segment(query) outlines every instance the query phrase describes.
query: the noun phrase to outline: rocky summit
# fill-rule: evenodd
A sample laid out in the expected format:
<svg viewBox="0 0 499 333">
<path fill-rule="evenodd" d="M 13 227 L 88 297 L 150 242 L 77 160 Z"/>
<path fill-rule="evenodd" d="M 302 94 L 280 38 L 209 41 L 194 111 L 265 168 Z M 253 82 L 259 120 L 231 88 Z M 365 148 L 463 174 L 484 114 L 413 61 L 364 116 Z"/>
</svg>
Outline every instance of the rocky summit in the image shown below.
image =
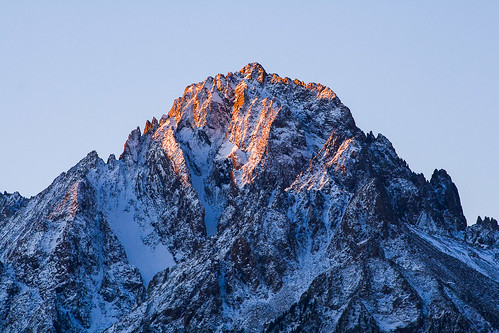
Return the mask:
<svg viewBox="0 0 499 333">
<path fill-rule="evenodd" d="M 28 200 L 18 194 L 0 193 L 0 332 L 455 332 L 497 332 L 499 328 L 499 226 L 494 218 L 479 218 L 475 225 L 467 226 L 456 187 L 445 170 L 435 170 L 430 180 L 411 171 L 386 137 L 359 130 L 349 110 L 329 87 L 269 74 L 256 62 L 234 73 L 220 74 L 188 87 L 166 115 L 132 131 L 118 160 L 112 154 L 105 162 L 93 151 L 72 168 L 56 178 L 48 188 Z"/>
</svg>

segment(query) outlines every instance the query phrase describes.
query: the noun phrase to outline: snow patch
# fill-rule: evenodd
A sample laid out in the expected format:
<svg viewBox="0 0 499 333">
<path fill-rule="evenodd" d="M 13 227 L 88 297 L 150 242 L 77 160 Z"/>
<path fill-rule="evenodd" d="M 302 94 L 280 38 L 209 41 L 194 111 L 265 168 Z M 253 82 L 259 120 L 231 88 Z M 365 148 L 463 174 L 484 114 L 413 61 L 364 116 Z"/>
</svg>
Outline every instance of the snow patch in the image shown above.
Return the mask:
<svg viewBox="0 0 499 333">
<path fill-rule="evenodd" d="M 146 286 L 156 273 L 174 265 L 175 263 L 172 255 L 166 246 L 160 242 L 151 225 L 147 224 L 140 226 L 134 218 L 136 213 L 134 208 L 128 209 L 119 209 L 108 215 L 107 219 L 110 227 L 124 247 L 126 252 L 129 263 L 138 268 Z"/>
<path fill-rule="evenodd" d="M 488 250 L 473 248 L 465 244 L 457 242 L 455 239 L 451 239 L 442 235 L 437 238 L 427 234 L 420 230 L 410 226 L 408 226 L 411 231 L 431 244 L 440 251 L 457 259 L 469 266 L 471 268 L 481 273 L 499 283 L 499 267 L 497 259 L 495 259 L 494 253 L 490 250 Z"/>
<path fill-rule="evenodd" d="M 137 175 L 126 174 L 120 160 L 114 169 L 109 169 L 104 165 L 95 173 L 89 173 L 87 178 L 94 183 L 99 192 L 98 199 L 99 206 L 109 226 L 125 249 L 129 263 L 138 268 L 146 286 L 155 274 L 176 264 L 167 246 L 163 244 L 151 222 L 159 219 L 155 212 L 147 209 L 137 197 L 134 190 L 132 178 Z"/>
</svg>

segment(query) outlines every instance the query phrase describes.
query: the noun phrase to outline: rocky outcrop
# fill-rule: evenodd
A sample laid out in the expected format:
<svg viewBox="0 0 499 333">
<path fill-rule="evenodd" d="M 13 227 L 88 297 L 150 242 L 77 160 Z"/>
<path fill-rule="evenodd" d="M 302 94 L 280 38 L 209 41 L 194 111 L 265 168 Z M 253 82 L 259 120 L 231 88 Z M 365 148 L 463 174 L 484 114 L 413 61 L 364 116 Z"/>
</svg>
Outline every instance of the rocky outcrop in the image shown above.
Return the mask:
<svg viewBox="0 0 499 333">
<path fill-rule="evenodd" d="M 499 248 L 499 229 L 498 222 L 494 218 L 486 217 L 482 218 L 478 216 L 476 224 L 467 227 L 466 234 L 466 241 L 471 244 L 486 249 L 495 249 Z"/>
<path fill-rule="evenodd" d="M 5 192 L 0 194 L 0 222 L 14 215 L 18 210 L 26 205 L 29 199 L 22 197 L 19 192 L 9 193 Z"/>
</svg>

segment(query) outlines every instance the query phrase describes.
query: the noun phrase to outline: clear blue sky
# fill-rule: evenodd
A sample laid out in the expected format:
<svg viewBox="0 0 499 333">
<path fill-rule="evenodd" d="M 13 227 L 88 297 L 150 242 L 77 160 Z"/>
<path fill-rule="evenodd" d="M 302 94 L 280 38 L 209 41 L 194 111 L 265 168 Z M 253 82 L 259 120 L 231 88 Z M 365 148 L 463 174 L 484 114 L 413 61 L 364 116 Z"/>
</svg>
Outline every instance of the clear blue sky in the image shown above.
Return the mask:
<svg viewBox="0 0 499 333">
<path fill-rule="evenodd" d="M 478 215 L 499 216 L 499 1 L 226 1 L 194 1 L 174 3 L 165 1 L 25 1 L 0 1 L 0 191 L 17 191 L 26 196 L 34 195 L 49 185 L 57 175 L 73 166 L 91 150 L 96 150 L 104 160 L 111 153 L 119 155 L 129 132 L 139 124 L 142 129 L 146 120 L 168 112 L 174 99 L 182 94 L 186 85 L 203 80 L 206 76 L 238 70 L 247 63 L 257 61 L 269 72 L 324 84 L 332 88 L 351 110 L 359 127 L 366 131 L 381 132 L 391 140 L 399 155 L 407 161 L 412 169 L 429 177 L 435 168 L 445 168 L 458 186 L 468 223 L 473 223 Z"/>
</svg>

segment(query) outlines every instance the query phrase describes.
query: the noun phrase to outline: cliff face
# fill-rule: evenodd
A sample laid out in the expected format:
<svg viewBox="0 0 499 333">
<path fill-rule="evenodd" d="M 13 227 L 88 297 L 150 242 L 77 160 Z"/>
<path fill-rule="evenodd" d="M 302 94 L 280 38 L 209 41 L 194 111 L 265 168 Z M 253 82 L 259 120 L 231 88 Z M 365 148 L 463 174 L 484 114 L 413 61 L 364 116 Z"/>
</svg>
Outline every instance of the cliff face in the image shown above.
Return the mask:
<svg viewBox="0 0 499 333">
<path fill-rule="evenodd" d="M 436 169 L 430 181 L 412 172 L 383 135 L 366 134 L 357 128 L 350 112 L 329 88 L 269 74 L 256 62 L 235 73 L 220 75 L 187 87 L 182 98 L 177 99 L 167 116 L 147 122 L 143 134 L 139 129 L 132 131 L 118 160 L 111 156 L 106 163 L 93 152 L 36 197 L 19 201 L 0 199 L 1 217 L 0 266 L 0 324 L 4 331 L 40 330 L 44 331 L 107 332 L 244 331 L 419 331 L 491 331 L 499 329 L 499 279 L 497 222 L 487 219 L 467 228 L 457 190 L 447 172 Z"/>
</svg>

